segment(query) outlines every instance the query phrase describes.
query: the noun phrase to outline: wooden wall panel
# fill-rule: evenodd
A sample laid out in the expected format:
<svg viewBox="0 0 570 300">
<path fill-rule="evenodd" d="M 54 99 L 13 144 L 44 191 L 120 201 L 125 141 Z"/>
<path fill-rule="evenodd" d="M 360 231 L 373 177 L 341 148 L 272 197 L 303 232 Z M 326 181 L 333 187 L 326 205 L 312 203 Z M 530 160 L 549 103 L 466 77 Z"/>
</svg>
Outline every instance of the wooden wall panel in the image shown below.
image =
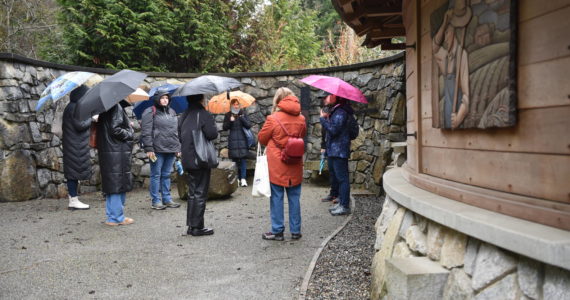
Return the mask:
<svg viewBox="0 0 570 300">
<path fill-rule="evenodd" d="M 406 98 L 409 99 L 415 97 L 417 89 L 417 77 L 415 72 L 414 72 L 410 74 L 410 75 L 406 80 Z M 411 63 L 408 62 L 406 66 L 407 68 Z"/>
<path fill-rule="evenodd" d="M 566 6 L 570 5 L 570 0 L 519 0 L 519 22 L 523 21 L 540 16 L 553 11 L 558 10 Z"/>
<path fill-rule="evenodd" d="M 414 97 L 410 97 L 412 98 L 406 100 L 406 118 L 407 122 L 415 122 L 416 118 L 415 119 L 416 109 L 415 99 Z"/>
<path fill-rule="evenodd" d="M 411 170 L 415 173 L 419 173 L 416 158 L 417 153 L 416 148 L 417 150 L 417 145 L 415 139 L 412 137 L 408 137 L 407 142 L 407 151 L 406 156 L 407 158 L 406 163 Z"/>
<path fill-rule="evenodd" d="M 522 153 L 499 152 L 428 147 L 422 147 L 422 172 L 438 177 L 463 183 L 495 190 L 560 202 L 570 203 L 570 186 L 569 182 L 570 174 L 570 155 L 547 155 Z"/>
<path fill-rule="evenodd" d="M 540 153 L 570 155 L 570 106 L 547 108 L 520 111 L 518 123 L 514 128 L 481 130 L 461 130 L 457 131 L 443 130 L 431 127 L 431 118 L 423 119 L 423 134 L 422 145 L 427 146 L 453 148 L 457 149 L 490 150 L 494 151 Z M 570 184 L 570 177 L 567 182 Z"/>
<path fill-rule="evenodd" d="M 430 19 L 431 13 L 442 5 L 448 2 L 448 0 L 432 0 L 425 4 L 427 5 L 422 5 L 421 16 L 421 35 L 428 34 L 430 30 Z"/>
<path fill-rule="evenodd" d="M 565 58 L 534 64 L 519 67 L 518 72 L 518 108 L 522 109 L 542 107 L 566 105 L 570 104 L 570 81 L 569 77 L 570 67 L 570 56 Z M 570 45 L 570 31 L 567 41 Z"/>
<path fill-rule="evenodd" d="M 570 30 L 570 6 L 566 7 L 519 24 L 519 40 L 518 44 L 519 54 L 519 66 L 562 57 L 570 55 L 569 42 Z"/>
</svg>

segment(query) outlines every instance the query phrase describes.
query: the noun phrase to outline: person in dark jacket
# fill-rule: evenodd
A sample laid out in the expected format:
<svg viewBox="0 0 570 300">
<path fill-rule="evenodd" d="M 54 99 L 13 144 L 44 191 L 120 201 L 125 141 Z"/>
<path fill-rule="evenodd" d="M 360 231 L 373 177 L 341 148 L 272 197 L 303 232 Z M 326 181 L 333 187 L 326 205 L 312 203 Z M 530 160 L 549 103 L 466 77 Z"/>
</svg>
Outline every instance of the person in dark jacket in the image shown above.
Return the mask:
<svg viewBox="0 0 570 300">
<path fill-rule="evenodd" d="M 330 171 L 330 167 L 332 164 L 330 157 L 326 154 L 326 129 L 323 127 L 321 127 L 321 156 L 327 158 L 327 163 L 329 167 L 329 177 L 330 189 L 329 194 L 325 197 L 320 200 L 323 202 L 327 202 L 331 201 L 335 204 L 338 203 L 338 199 L 339 189 L 338 182 L 333 172 Z M 331 96 L 329 93 L 323 100 L 323 110 L 325 113 L 329 113 L 333 106 L 328 104 Z"/>
<path fill-rule="evenodd" d="M 81 85 L 70 93 L 70 102 L 64 110 L 62 128 L 63 133 L 62 138 L 64 176 L 66 179 L 69 197 L 69 203 L 68 208 L 71 210 L 80 210 L 89 209 L 90 206 L 79 201 L 78 196 L 78 184 L 79 180 L 89 180 L 91 176 L 91 163 L 89 142 L 91 119 L 80 121 L 74 117 L 74 113 L 77 101 L 90 89 L 86 85 Z"/>
<path fill-rule="evenodd" d="M 123 100 L 105 112 L 99 115 L 97 123 L 97 146 L 100 168 L 102 183 L 102 190 L 105 194 L 106 200 L 106 211 L 107 219 L 105 224 L 112 226 L 133 224 L 134 220 L 124 216 L 124 208 L 127 192 L 133 189 L 133 180 L 131 170 L 131 154 L 133 146 L 134 132 L 124 108 L 130 105 L 127 101 Z"/>
<path fill-rule="evenodd" d="M 350 154 L 350 148 L 351 142 L 349 130 L 349 116 L 354 113 L 347 99 L 342 98 L 332 94 L 328 99 L 328 105 L 334 105 L 330 113 L 321 110 L 320 122 L 326 131 L 327 140 L 326 141 L 326 152 L 329 158 L 329 171 L 335 178 L 338 183 L 339 191 L 339 202 L 329 209 L 332 215 L 345 215 L 350 214 L 350 189 L 348 165 L 348 161 Z"/>
<path fill-rule="evenodd" d="M 249 129 L 251 128 L 251 124 L 244 112 L 240 107 L 239 101 L 236 99 L 232 99 L 230 103 L 230 112 L 226 113 L 223 123 L 223 130 L 229 130 L 228 147 L 229 157 L 235 162 L 238 169 L 238 179 L 241 186 L 246 187 L 247 186 L 246 173 L 247 169 L 246 160 L 249 154 L 249 149 L 246 136 L 243 130 L 244 128 Z"/>
<path fill-rule="evenodd" d="M 155 104 L 144 111 L 142 115 L 141 128 L 141 140 L 145 151 L 151 162 L 151 174 L 149 190 L 152 202 L 150 207 L 161 211 L 167 207 L 174 208 L 180 207 L 180 205 L 172 200 L 170 189 L 171 184 L 170 177 L 175 157 L 180 155 L 181 147 L 178 135 L 178 121 L 175 111 L 169 107 L 170 101 L 170 96 L 167 91 L 158 91 L 155 97 Z"/>
<path fill-rule="evenodd" d="M 197 236 L 210 235 L 214 233 L 213 229 L 204 227 L 204 215 L 210 180 L 211 169 L 207 167 L 201 167 L 197 164 L 196 153 L 193 140 L 192 131 L 199 128 L 204 134 L 205 138 L 211 141 L 218 137 L 218 133 L 215 121 L 211 114 L 205 110 L 203 103 L 204 99 L 204 95 L 200 94 L 187 96 L 188 108 L 182 115 L 179 120 L 179 127 L 178 127 L 181 146 L 182 165 L 187 175 L 188 184 L 187 231 L 188 235 Z"/>
</svg>

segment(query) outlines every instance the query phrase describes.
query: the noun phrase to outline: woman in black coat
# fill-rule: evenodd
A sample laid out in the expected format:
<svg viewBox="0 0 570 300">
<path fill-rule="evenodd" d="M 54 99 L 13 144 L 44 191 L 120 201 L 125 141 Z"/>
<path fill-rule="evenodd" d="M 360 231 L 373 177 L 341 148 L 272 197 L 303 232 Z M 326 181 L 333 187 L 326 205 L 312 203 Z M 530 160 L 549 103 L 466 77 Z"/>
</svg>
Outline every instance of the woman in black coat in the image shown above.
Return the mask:
<svg viewBox="0 0 570 300">
<path fill-rule="evenodd" d="M 106 209 L 107 219 L 106 224 L 111 226 L 132 224 L 134 220 L 124 216 L 124 206 L 126 198 L 126 192 L 132 190 L 133 184 L 133 180 L 131 170 L 131 154 L 133 146 L 134 131 L 131 125 L 123 106 L 129 106 L 129 103 L 124 100 L 105 112 L 100 114 L 97 123 L 97 146 L 102 182 L 102 189 L 106 196 Z"/>
<path fill-rule="evenodd" d="M 178 127 L 182 153 L 182 164 L 187 175 L 188 185 L 188 196 L 187 218 L 188 234 L 195 236 L 210 235 L 214 233 L 213 229 L 204 227 L 204 215 L 210 180 L 211 169 L 207 167 L 201 167 L 197 164 L 196 157 L 196 152 L 191 131 L 200 128 L 206 139 L 212 141 L 218 137 L 218 133 L 214 118 L 203 106 L 204 96 L 201 94 L 187 96 L 188 106 L 187 111 L 183 113 L 179 120 L 179 127 Z"/>
<path fill-rule="evenodd" d="M 228 147 L 229 157 L 235 162 L 238 169 L 238 178 L 241 186 L 247 186 L 246 175 L 246 159 L 249 153 L 249 149 L 246 137 L 244 132 L 244 128 L 249 129 L 252 127 L 244 112 L 240 107 L 238 100 L 232 99 L 230 103 L 230 112 L 226 113 L 223 123 L 223 130 L 229 130 Z"/>
<path fill-rule="evenodd" d="M 69 197 L 69 203 L 68 208 L 71 210 L 79 209 L 80 210 L 89 209 L 89 205 L 82 203 L 78 198 L 78 180 L 89 180 L 91 176 L 91 168 L 89 140 L 91 119 L 80 121 L 73 117 L 77 101 L 88 91 L 88 87 L 81 85 L 70 93 L 70 102 L 66 107 L 63 114 L 62 131 L 63 160 L 64 176 L 66 178 Z"/>
</svg>

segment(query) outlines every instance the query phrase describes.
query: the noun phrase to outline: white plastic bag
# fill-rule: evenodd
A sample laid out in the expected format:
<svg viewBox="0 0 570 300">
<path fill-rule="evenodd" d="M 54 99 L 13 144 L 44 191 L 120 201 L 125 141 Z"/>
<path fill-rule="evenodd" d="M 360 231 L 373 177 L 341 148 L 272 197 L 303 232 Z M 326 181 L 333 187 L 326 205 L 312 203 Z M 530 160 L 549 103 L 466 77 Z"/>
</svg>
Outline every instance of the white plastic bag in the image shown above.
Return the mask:
<svg viewBox="0 0 570 300">
<path fill-rule="evenodd" d="M 258 142 L 256 163 L 254 175 L 254 179 L 252 189 L 252 196 L 257 197 L 265 196 L 269 198 L 271 195 L 271 190 L 269 178 L 268 163 L 267 161 L 266 150 L 262 153 L 261 150 L 261 146 Z"/>
</svg>

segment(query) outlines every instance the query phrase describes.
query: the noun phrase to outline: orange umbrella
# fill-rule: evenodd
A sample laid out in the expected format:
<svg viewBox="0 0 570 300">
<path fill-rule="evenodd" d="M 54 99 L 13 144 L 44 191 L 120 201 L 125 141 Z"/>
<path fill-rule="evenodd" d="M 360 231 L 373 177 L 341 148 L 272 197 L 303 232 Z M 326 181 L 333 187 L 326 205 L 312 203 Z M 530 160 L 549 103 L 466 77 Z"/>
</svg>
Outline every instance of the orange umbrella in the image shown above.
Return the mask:
<svg viewBox="0 0 570 300">
<path fill-rule="evenodd" d="M 237 99 L 239 101 L 241 108 L 245 108 L 251 105 L 255 102 L 255 98 L 249 94 L 239 91 L 232 91 L 229 95 L 229 100 L 226 92 L 222 93 L 211 98 L 208 103 L 208 109 L 211 113 L 218 114 L 225 113 L 230 111 L 230 103 L 233 99 Z"/>
</svg>

